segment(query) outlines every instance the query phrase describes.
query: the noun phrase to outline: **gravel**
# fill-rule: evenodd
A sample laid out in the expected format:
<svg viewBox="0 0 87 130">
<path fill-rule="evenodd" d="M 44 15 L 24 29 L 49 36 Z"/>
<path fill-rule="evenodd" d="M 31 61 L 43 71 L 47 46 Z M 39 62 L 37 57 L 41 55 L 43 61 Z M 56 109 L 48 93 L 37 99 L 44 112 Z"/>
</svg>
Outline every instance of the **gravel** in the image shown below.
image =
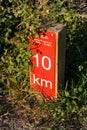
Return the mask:
<svg viewBox="0 0 87 130">
<path fill-rule="evenodd" d="M 7 115 L 0 116 L 0 130 L 35 130 L 34 126 L 30 124 L 29 120 L 19 117 L 16 115 L 15 116 L 7 114 Z"/>
</svg>

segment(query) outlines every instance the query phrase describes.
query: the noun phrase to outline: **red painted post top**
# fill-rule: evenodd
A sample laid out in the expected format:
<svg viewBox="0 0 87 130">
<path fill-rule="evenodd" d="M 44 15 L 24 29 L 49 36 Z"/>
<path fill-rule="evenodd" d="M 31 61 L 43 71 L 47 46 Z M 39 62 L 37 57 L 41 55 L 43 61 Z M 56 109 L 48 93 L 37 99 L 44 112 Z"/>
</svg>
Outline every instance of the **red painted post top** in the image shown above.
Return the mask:
<svg viewBox="0 0 87 130">
<path fill-rule="evenodd" d="M 28 37 L 29 42 L 30 42 L 34 43 L 30 46 L 29 50 L 31 50 L 32 51 L 34 55 L 31 58 L 30 56 L 30 60 L 33 65 L 33 67 L 30 67 L 30 71 L 29 69 L 30 75 L 30 83 L 32 90 L 37 90 L 45 97 L 49 99 L 53 99 L 57 97 L 58 78 L 58 41 L 57 41 L 58 39 L 57 34 L 59 33 L 52 31 L 49 30 L 47 31 L 43 33 L 42 32 L 39 38 L 30 38 Z"/>
</svg>

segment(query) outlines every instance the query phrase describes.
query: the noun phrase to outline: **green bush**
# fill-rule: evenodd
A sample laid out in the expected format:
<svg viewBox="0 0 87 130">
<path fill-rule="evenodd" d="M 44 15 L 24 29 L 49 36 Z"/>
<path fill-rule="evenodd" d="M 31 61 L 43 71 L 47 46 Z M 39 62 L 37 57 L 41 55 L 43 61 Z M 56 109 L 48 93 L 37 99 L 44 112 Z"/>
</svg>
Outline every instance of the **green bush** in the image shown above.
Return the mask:
<svg viewBox="0 0 87 130">
<path fill-rule="evenodd" d="M 87 88 L 86 90 L 87 82 L 87 46 L 87 19 L 80 17 L 74 13 L 76 12 L 73 8 L 76 6 L 71 7 L 71 5 L 65 6 L 64 4 L 65 0 L 61 0 L 47 1 L 44 6 L 44 4 L 40 5 L 34 3 L 34 1 L 28 0 L 7 0 L 3 1 L 1 0 L 0 3 L 0 33 L 1 31 L 0 38 L 0 89 L 0 93 L 2 97 L 4 95 L 8 97 L 5 99 L 11 102 L 11 104 L 15 105 L 18 101 L 25 101 L 27 105 L 28 104 L 32 104 L 33 98 L 31 97 L 34 97 L 30 94 L 29 77 L 29 57 L 33 54 L 27 50 L 27 46 L 28 47 L 30 43 L 28 43 L 27 36 L 36 35 L 38 35 L 37 31 L 39 27 L 40 28 L 46 29 L 45 26 L 54 23 L 59 23 L 66 24 L 67 29 L 66 44 L 66 53 L 65 80 L 65 84 L 64 86 L 60 86 L 58 87 L 59 95 L 57 101 L 45 101 L 44 105 L 41 108 L 46 111 L 49 110 L 49 126 L 53 129 L 59 126 L 54 126 L 59 123 L 57 122 L 64 123 L 65 123 L 67 117 L 67 120 L 71 119 L 71 118 L 76 121 L 84 114 L 87 102 L 86 100 L 87 96 Z M 28 26 L 31 26 L 31 32 L 28 32 Z M 62 129 L 62 125 L 61 128 L 59 129 Z M 65 128 L 64 125 L 63 128 Z"/>
</svg>

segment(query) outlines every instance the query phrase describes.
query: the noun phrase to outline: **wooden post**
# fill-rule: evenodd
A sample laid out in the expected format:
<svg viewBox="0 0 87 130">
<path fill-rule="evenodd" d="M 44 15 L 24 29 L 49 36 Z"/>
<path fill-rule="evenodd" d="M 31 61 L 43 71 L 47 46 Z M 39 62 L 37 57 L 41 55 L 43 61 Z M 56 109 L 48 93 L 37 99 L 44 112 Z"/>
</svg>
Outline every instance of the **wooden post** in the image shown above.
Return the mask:
<svg viewBox="0 0 87 130">
<path fill-rule="evenodd" d="M 34 39 L 28 38 L 28 40 L 33 42 L 33 46 L 32 44 L 30 48 L 34 54 L 35 55 L 31 57 L 30 60 L 32 63 L 34 67 L 32 68 L 30 68 L 30 84 L 33 91 L 39 90 L 41 94 L 45 97 L 49 99 L 53 99 L 57 98 L 58 92 L 58 87 L 59 85 L 63 85 L 64 83 L 65 64 L 65 45 L 66 33 L 66 29 L 65 25 L 59 24 L 55 24 L 53 25 L 46 30 L 48 31 L 44 32 L 40 31 L 40 37 L 38 38 L 32 38 Z"/>
</svg>

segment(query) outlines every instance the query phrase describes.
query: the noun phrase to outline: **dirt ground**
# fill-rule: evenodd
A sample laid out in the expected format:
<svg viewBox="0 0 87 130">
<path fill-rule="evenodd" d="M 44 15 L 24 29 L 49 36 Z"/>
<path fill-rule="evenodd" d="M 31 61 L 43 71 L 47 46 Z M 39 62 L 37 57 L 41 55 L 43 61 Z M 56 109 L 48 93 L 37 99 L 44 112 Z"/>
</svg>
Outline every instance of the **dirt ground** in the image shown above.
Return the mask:
<svg viewBox="0 0 87 130">
<path fill-rule="evenodd" d="M 32 113 L 32 109 L 31 111 L 27 113 L 27 110 L 26 112 L 24 111 L 19 114 L 20 113 L 15 113 L 17 114 L 10 112 L 12 113 L 8 113 L 8 112 L 1 115 L 0 116 L 0 130 L 87 130 L 87 118 L 86 118 L 80 122 L 73 122 L 73 120 L 65 122 L 61 121 L 63 122 L 58 122 L 58 125 L 57 122 L 53 128 L 52 127 L 48 127 L 47 124 L 48 124 L 47 121 L 49 122 L 51 120 L 49 119 L 44 115 L 41 115 L 41 116 L 37 113 L 36 115 Z M 66 126 L 64 125 L 65 123 L 66 125 Z M 25 115 L 26 113 L 26 117 Z"/>
<path fill-rule="evenodd" d="M 31 113 L 30 117 L 28 112 L 28 117 L 25 117 L 22 112 L 22 116 L 21 114 L 19 115 L 10 113 L 6 113 L 0 116 L 0 130 L 46 130 L 47 129 L 47 125 L 46 127 L 41 126 L 37 127 L 39 126 L 37 125 L 39 122 L 40 121 L 36 119 L 36 116 L 34 117 L 33 118 Z"/>
</svg>

